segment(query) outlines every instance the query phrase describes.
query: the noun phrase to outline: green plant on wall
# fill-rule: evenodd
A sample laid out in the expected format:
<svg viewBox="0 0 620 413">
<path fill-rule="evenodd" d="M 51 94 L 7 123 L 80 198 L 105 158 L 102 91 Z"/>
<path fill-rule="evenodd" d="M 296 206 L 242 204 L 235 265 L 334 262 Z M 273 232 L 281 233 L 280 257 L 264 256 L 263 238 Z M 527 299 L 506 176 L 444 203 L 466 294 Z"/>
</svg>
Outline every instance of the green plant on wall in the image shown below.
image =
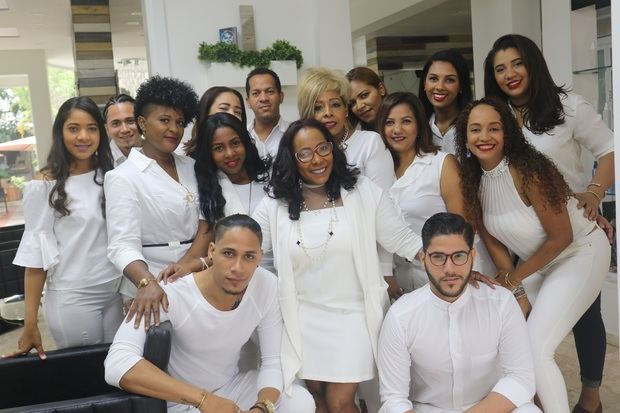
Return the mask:
<svg viewBox="0 0 620 413">
<path fill-rule="evenodd" d="M 277 40 L 271 46 L 259 51 L 243 51 L 239 49 L 237 45 L 224 43 L 209 44 L 203 41 L 199 46 L 198 59 L 211 62 L 229 62 L 242 67 L 269 67 L 271 60 L 295 60 L 298 70 L 303 64 L 303 57 L 301 51 L 287 41 L 283 40 Z"/>
</svg>

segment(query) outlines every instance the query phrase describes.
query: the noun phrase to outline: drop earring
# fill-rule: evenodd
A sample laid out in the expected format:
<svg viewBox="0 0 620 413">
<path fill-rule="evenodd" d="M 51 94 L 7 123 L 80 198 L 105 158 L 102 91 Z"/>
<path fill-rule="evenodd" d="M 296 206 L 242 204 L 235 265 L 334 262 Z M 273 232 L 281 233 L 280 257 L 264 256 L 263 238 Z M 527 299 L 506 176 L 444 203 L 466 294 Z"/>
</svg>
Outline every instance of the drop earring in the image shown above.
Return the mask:
<svg viewBox="0 0 620 413">
<path fill-rule="evenodd" d="M 466 149 L 466 158 L 471 158 L 472 155 L 468 147 Z"/>
</svg>

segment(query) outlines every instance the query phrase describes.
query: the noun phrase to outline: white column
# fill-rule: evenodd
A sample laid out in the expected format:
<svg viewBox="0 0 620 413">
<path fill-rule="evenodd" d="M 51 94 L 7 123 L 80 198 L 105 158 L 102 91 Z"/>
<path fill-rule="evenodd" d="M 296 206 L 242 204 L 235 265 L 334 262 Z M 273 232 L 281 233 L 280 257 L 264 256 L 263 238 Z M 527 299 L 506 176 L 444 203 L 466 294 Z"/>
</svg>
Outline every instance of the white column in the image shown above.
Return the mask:
<svg viewBox="0 0 620 413">
<path fill-rule="evenodd" d="M 613 87 L 613 101 L 616 102 L 614 109 L 614 125 L 620 125 L 620 93 L 620 7 L 617 2 L 611 6 L 612 43 Z M 620 184 L 620 156 L 615 156 L 615 168 L 616 174 L 615 179 L 617 189 Z M 616 126 L 614 133 L 614 138 L 615 146 L 620 147 L 620 129 Z M 620 280 L 617 280 L 618 286 L 618 312 L 620 320 Z M 620 207 L 616 201 L 616 217 L 620 217 Z M 620 331 L 620 322 L 619 320 L 618 331 Z"/>
<path fill-rule="evenodd" d="M 540 13 L 539 0 L 471 0 L 472 36 L 474 63 L 475 95 L 478 99 L 484 96 L 484 71 L 483 67 L 484 61 L 495 40 L 505 34 L 515 33 L 527 36 L 540 46 L 541 42 Z"/>
<path fill-rule="evenodd" d="M 569 86 L 572 85 L 572 67 L 571 18 L 570 1 L 566 0 L 541 0 L 542 42 L 542 49 L 551 74 L 556 84 Z"/>
</svg>

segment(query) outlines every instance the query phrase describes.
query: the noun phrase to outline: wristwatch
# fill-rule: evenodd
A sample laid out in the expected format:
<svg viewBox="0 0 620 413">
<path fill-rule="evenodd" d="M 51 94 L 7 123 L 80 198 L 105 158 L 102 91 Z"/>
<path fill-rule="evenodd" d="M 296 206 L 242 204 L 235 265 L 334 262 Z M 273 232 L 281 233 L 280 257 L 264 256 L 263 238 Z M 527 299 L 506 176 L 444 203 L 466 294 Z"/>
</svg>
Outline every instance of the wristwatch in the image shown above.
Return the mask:
<svg viewBox="0 0 620 413">
<path fill-rule="evenodd" d="M 274 403 L 270 400 L 268 399 L 264 399 L 254 404 L 256 405 L 252 406 L 250 410 L 254 408 L 258 408 L 259 409 L 264 413 L 274 413 L 276 412 Z"/>
<path fill-rule="evenodd" d="M 153 278 L 146 277 L 142 279 L 141 279 L 138 284 L 137 289 L 140 289 L 147 286 L 150 282 L 154 280 Z"/>
</svg>

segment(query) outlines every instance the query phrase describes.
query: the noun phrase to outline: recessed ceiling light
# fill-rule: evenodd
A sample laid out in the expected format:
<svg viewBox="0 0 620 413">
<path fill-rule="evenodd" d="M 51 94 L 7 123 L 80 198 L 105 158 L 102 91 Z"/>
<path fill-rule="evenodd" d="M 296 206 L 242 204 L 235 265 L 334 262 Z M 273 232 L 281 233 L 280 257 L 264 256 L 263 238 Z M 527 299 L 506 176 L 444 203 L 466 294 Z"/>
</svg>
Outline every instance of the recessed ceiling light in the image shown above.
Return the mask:
<svg viewBox="0 0 620 413">
<path fill-rule="evenodd" d="M 11 27 L 0 28 L 0 37 L 4 38 L 9 37 L 19 37 L 19 34 L 17 28 Z"/>
<path fill-rule="evenodd" d="M 142 16 L 142 13 L 140 12 L 131 12 L 130 15 L 133 16 Z"/>
<path fill-rule="evenodd" d="M 0 0 L 0 10 L 9 10 L 9 8 L 6 0 Z"/>
<path fill-rule="evenodd" d="M 128 20 L 127 25 L 133 26 L 137 26 L 140 25 L 140 22 L 136 21 L 129 21 Z"/>
</svg>

